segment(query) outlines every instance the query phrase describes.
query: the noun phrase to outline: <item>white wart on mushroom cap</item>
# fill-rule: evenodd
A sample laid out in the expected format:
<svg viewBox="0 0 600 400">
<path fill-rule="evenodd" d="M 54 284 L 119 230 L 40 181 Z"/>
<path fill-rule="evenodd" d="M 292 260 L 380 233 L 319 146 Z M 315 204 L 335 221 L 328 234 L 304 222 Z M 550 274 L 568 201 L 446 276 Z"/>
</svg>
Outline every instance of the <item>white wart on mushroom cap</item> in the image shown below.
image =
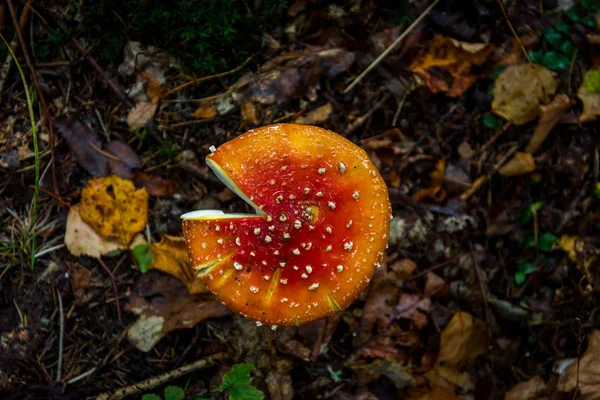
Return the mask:
<svg viewBox="0 0 600 400">
<path fill-rule="evenodd" d="M 292 124 L 281 124 L 254 129 L 221 146 L 207 157 L 207 163 L 223 182 L 256 209 L 257 215 L 232 214 L 210 211 L 193 212 L 183 215 L 183 229 L 191 259 L 199 277 L 216 296 L 231 309 L 249 318 L 271 325 L 299 325 L 324 317 L 349 306 L 365 287 L 382 260 L 387 241 L 391 211 L 387 188 L 382 178 L 363 150 L 338 134 L 316 127 Z"/>
</svg>

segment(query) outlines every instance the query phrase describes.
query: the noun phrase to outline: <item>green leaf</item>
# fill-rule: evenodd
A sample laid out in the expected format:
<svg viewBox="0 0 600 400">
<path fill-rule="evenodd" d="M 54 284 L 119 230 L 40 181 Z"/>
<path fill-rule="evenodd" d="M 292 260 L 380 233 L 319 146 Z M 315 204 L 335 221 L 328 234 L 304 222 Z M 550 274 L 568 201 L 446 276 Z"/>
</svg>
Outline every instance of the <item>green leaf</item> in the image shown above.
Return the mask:
<svg viewBox="0 0 600 400">
<path fill-rule="evenodd" d="M 596 183 L 594 191 L 595 196 L 600 199 L 600 183 Z"/>
<path fill-rule="evenodd" d="M 575 45 L 570 41 L 569 40 L 565 40 L 560 44 L 559 49 L 561 52 L 570 57 L 572 57 L 576 49 Z"/>
<path fill-rule="evenodd" d="M 566 34 L 570 32 L 571 26 L 567 23 L 563 21 L 558 21 L 555 25 L 555 29 L 559 32 Z"/>
<path fill-rule="evenodd" d="M 550 233 L 542 233 L 538 238 L 538 247 L 540 250 L 548 252 L 553 250 L 554 243 L 556 242 L 557 238 L 556 236 Z"/>
<path fill-rule="evenodd" d="M 142 400 L 162 400 L 159 395 L 153 394 L 145 394 L 142 396 Z"/>
<path fill-rule="evenodd" d="M 588 16 L 584 18 L 583 17 L 582 23 L 589 28 L 594 28 L 597 26 L 597 22 L 594 16 Z"/>
<path fill-rule="evenodd" d="M 535 239 L 533 235 L 527 235 L 522 245 L 523 249 L 527 249 L 532 248 L 535 246 Z"/>
<path fill-rule="evenodd" d="M 543 34 L 546 41 L 556 47 L 559 47 L 563 40 L 561 33 L 551 28 L 548 28 L 544 30 Z"/>
<path fill-rule="evenodd" d="M 576 22 L 580 21 L 584 16 L 584 12 L 576 7 L 573 7 L 566 10 L 565 13 L 566 16 L 573 21 Z"/>
<path fill-rule="evenodd" d="M 530 205 L 524 212 L 521 218 L 521 224 L 525 224 L 533 219 L 533 214 L 540 210 L 543 205 L 543 202 L 535 202 Z"/>
<path fill-rule="evenodd" d="M 265 397 L 264 393 L 256 388 L 250 385 L 244 385 L 240 386 L 236 386 L 230 390 L 229 399 L 232 400 L 263 400 Z"/>
<path fill-rule="evenodd" d="M 493 70 L 491 75 L 495 80 L 500 74 L 500 73 L 506 69 L 506 66 L 504 65 L 497 65 Z"/>
<path fill-rule="evenodd" d="M 164 391 L 164 400 L 183 400 L 185 397 L 185 393 L 183 389 L 179 387 L 175 386 L 167 386 Z"/>
<path fill-rule="evenodd" d="M 144 273 L 148 271 L 149 267 L 152 263 L 152 254 L 150 250 L 150 246 L 146 244 L 141 244 L 136 246 L 132 250 L 132 254 L 136 261 L 141 272 Z"/>
<path fill-rule="evenodd" d="M 600 1 L 598 0 L 581 0 L 581 6 L 586 10 L 595 12 L 596 11 L 600 11 Z"/>
<path fill-rule="evenodd" d="M 532 62 L 537 64 L 541 64 L 544 54 L 542 51 L 529 51 L 528 54 L 529 57 Z"/>
<path fill-rule="evenodd" d="M 233 387 L 243 385 L 249 384 L 252 380 L 249 373 L 255 370 L 255 366 L 252 364 L 245 363 L 247 364 L 233 364 L 231 371 L 224 376 L 221 385 L 218 389 L 220 391 L 233 388 Z"/>
<path fill-rule="evenodd" d="M 514 280 L 517 285 L 520 285 L 524 283 L 527 275 L 537 270 L 537 268 L 533 263 L 529 262 L 526 262 L 518 264 L 517 269 L 517 270 L 514 275 Z"/>
<path fill-rule="evenodd" d="M 570 59 L 563 54 L 553 51 L 549 51 L 544 54 L 542 61 L 542 65 L 546 66 L 549 70 L 558 71 L 564 70 L 568 68 L 570 64 Z"/>
<path fill-rule="evenodd" d="M 493 114 L 487 114 L 482 118 L 482 122 L 485 127 L 493 130 L 497 130 L 501 128 L 502 124 L 501 120 L 496 116 Z"/>
<path fill-rule="evenodd" d="M 593 70 L 588 71 L 585 76 L 583 86 L 584 90 L 589 93 L 600 93 L 600 67 L 599 69 Z"/>
</svg>

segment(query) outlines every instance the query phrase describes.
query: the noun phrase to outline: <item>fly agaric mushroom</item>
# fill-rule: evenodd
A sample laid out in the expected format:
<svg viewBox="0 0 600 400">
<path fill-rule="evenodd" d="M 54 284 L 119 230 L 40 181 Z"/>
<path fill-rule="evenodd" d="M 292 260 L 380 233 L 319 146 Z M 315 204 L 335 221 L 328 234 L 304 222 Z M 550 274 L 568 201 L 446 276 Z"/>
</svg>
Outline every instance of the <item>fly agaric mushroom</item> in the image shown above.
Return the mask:
<svg viewBox="0 0 600 400">
<path fill-rule="evenodd" d="M 318 127 L 293 124 L 280 124 L 253 129 L 211 151 L 205 161 L 223 183 L 255 209 L 256 214 L 227 214 L 217 210 L 201 210 L 183 214 L 183 230 L 189 254 L 198 277 L 220 301 L 234 311 L 257 322 L 279 326 L 299 325 L 316 320 L 348 307 L 365 287 L 382 261 L 388 238 L 391 209 L 386 185 L 365 151 L 340 135 Z"/>
</svg>

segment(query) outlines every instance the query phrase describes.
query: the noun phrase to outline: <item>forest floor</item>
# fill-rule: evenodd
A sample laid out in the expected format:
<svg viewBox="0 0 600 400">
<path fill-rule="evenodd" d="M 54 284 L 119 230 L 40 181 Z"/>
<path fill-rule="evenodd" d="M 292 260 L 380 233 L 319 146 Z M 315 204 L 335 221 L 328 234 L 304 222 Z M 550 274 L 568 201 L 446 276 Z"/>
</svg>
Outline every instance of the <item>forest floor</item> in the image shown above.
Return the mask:
<svg viewBox="0 0 600 400">
<path fill-rule="evenodd" d="M 214 2 L 210 1 L 60 2 L 0 0 L 0 33 L 7 39 L 0 52 L 0 217 L 0 392 L 3 399 L 98 399 L 139 398 L 152 392 L 164 398 L 261 398 L 260 391 L 269 399 L 600 399 L 600 320 L 596 279 L 600 280 L 600 166 L 597 116 L 600 112 L 600 3 L 593 0 L 455 0 L 398 2 L 379 0 Z M 217 147 L 250 129 L 276 123 L 314 124 L 341 134 L 363 148 L 386 180 L 393 209 L 388 250 L 381 268 L 351 307 L 322 320 L 298 327 L 270 329 L 230 312 L 190 274 L 180 215 L 199 208 L 249 213 L 249 206 L 221 183 L 203 161 L 212 145 Z M 390 52 L 365 75 L 357 79 L 386 49 Z M 124 223 L 124 215 L 134 215 L 137 223 Z M 225 375 L 231 384 L 219 388 Z"/>
</svg>

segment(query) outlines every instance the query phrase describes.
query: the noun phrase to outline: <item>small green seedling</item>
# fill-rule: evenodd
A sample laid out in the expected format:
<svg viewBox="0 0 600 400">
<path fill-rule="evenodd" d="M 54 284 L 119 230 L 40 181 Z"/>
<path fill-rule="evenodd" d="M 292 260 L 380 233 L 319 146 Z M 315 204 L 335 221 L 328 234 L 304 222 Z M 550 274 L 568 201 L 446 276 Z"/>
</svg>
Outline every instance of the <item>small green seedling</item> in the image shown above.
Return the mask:
<svg viewBox="0 0 600 400">
<path fill-rule="evenodd" d="M 152 254 L 150 250 L 150 246 L 146 244 L 139 244 L 132 249 L 132 254 L 141 272 L 144 273 L 148 271 L 149 267 L 152 263 Z"/>
<path fill-rule="evenodd" d="M 534 272 L 538 269 L 533 263 L 529 262 L 526 262 L 518 264 L 517 269 L 517 270 L 514 275 L 514 280 L 517 285 L 519 285 L 523 284 L 526 280 L 527 275 L 528 275 Z"/>
<path fill-rule="evenodd" d="M 542 208 L 543 204 L 542 202 L 534 202 L 524 211 L 521 217 L 521 224 L 525 224 L 532 220 L 535 214 Z"/>
<path fill-rule="evenodd" d="M 167 386 L 164 391 L 164 400 L 182 400 L 185 398 L 185 391 L 181 388 L 177 386 Z M 146 394 L 142 396 L 142 400 L 163 400 L 161 397 L 155 394 Z"/>
</svg>

